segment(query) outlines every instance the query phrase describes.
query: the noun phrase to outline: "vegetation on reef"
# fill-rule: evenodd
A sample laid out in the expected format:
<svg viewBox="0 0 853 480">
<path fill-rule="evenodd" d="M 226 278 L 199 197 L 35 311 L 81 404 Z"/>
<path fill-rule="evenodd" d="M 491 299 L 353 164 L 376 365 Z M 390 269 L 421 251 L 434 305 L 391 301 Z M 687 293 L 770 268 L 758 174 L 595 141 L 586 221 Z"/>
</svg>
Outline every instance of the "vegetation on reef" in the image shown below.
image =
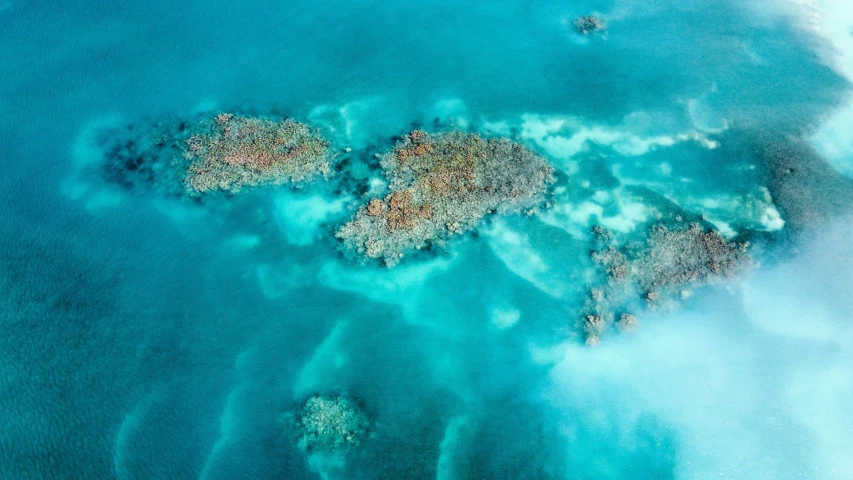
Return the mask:
<svg viewBox="0 0 853 480">
<path fill-rule="evenodd" d="M 347 249 L 371 259 L 382 259 L 388 267 L 395 265 L 406 252 L 444 241 L 452 236 L 472 230 L 486 215 L 494 212 L 507 213 L 533 209 L 542 202 L 547 187 L 553 180 L 553 170 L 543 158 L 520 145 L 505 139 L 486 139 L 474 134 L 459 132 L 432 134 L 416 130 L 407 135 L 388 153 L 381 157 L 380 165 L 390 183 L 388 194 L 383 198 L 374 198 L 358 210 L 352 220 L 341 227 L 337 234 Z"/>
<path fill-rule="evenodd" d="M 601 246 L 591 254 L 593 259 L 603 270 L 607 280 L 604 285 L 591 289 L 581 320 L 587 344 L 596 344 L 600 336 L 614 320 L 617 311 L 623 310 L 616 325 L 620 330 L 631 330 L 637 323 L 636 317 L 624 311 L 640 298 L 644 299 L 648 307 L 657 308 L 675 299 L 689 296 L 692 286 L 712 283 L 730 277 L 748 267 L 752 263 L 747 251 L 749 246 L 747 242 L 726 241 L 716 230 L 705 230 L 697 222 L 671 229 L 662 224 L 652 226 L 643 243 L 629 244 L 621 247 L 613 245 L 610 233 L 598 226 L 592 230 Z"/>
<path fill-rule="evenodd" d="M 306 125 L 289 119 L 278 120 L 221 113 L 212 121 L 203 122 L 197 126 L 197 133 L 186 140 L 187 152 L 192 161 L 187 170 L 185 185 L 190 194 L 197 195 L 212 190 L 220 190 L 235 193 L 245 186 L 276 185 L 303 181 L 319 175 L 327 176 L 330 172 L 330 153 L 327 140 Z"/>
<path fill-rule="evenodd" d="M 307 399 L 294 416 L 294 426 L 298 433 L 298 445 L 304 452 L 343 450 L 357 446 L 367 433 L 370 423 L 367 416 L 353 399 L 342 396 L 335 396 L 313 395 Z"/>
<path fill-rule="evenodd" d="M 222 113 L 212 118 L 208 115 L 192 119 L 166 118 L 156 122 L 134 124 L 118 132 L 111 132 L 103 142 L 105 161 L 103 169 L 107 179 L 130 189 L 144 188 L 161 190 L 171 194 L 197 196 L 213 191 L 235 193 L 246 187 L 295 183 L 330 175 L 332 155 L 327 142 L 320 133 L 305 124 L 283 117 L 257 117 Z"/>
</svg>

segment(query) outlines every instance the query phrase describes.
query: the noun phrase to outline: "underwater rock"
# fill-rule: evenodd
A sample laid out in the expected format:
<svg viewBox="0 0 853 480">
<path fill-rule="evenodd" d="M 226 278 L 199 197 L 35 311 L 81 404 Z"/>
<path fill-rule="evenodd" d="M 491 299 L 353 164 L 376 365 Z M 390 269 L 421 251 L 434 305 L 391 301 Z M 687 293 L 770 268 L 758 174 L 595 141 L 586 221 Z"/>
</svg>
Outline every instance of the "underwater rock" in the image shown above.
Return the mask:
<svg viewBox="0 0 853 480">
<path fill-rule="evenodd" d="M 617 323 L 617 326 L 620 331 L 627 332 L 631 331 L 636 328 L 638 323 L 637 319 L 633 314 L 623 313 Z"/>
<path fill-rule="evenodd" d="M 319 132 L 306 125 L 284 117 L 256 117 L 222 113 L 212 118 L 206 115 L 191 119 L 168 118 L 148 124 L 142 123 L 131 125 L 124 130 L 110 133 L 103 141 L 104 162 L 102 170 L 107 180 L 129 189 L 153 189 L 176 195 L 198 196 L 211 191 L 222 191 L 233 194 L 246 187 L 304 182 L 319 176 L 328 177 L 333 156 L 328 143 Z"/>
<path fill-rule="evenodd" d="M 605 28 L 605 22 L 598 17 L 593 15 L 578 17 L 573 23 L 574 26 L 577 33 L 584 35 L 591 35 L 603 31 Z"/>
<path fill-rule="evenodd" d="M 299 434 L 298 445 L 304 452 L 343 450 L 360 445 L 360 441 L 366 436 L 370 423 L 367 416 L 353 399 L 342 396 L 335 396 L 313 395 L 307 399 L 303 405 L 296 413 L 294 419 L 294 426 Z"/>
<path fill-rule="evenodd" d="M 488 214 L 518 212 L 538 206 L 543 200 L 548 185 L 554 181 L 553 170 L 543 158 L 520 145 L 505 139 L 484 139 L 478 135 L 459 132 L 431 134 L 416 129 L 398 143 L 392 151 L 382 156 L 380 165 L 390 183 L 390 193 L 383 198 L 374 198 L 358 210 L 353 219 L 341 227 L 337 233 L 345 248 L 371 259 L 382 259 L 388 267 L 396 264 L 407 252 L 428 246 L 433 242 L 442 242 L 454 235 L 470 231 Z"/>
</svg>

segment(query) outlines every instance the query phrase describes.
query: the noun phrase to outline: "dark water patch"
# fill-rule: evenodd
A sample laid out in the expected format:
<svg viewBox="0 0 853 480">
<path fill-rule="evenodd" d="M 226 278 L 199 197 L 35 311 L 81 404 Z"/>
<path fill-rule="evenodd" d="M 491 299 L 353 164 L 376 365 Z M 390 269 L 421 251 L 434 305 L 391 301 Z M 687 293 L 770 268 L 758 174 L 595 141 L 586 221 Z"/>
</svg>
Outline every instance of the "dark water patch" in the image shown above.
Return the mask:
<svg viewBox="0 0 853 480">
<path fill-rule="evenodd" d="M 853 180 L 844 176 L 834 168 L 813 149 L 805 140 L 800 137 L 766 131 L 734 133 L 735 152 L 753 160 L 762 170 L 767 185 L 784 218 L 794 232 L 823 227 L 832 219 L 850 212 L 853 205 Z"/>
</svg>

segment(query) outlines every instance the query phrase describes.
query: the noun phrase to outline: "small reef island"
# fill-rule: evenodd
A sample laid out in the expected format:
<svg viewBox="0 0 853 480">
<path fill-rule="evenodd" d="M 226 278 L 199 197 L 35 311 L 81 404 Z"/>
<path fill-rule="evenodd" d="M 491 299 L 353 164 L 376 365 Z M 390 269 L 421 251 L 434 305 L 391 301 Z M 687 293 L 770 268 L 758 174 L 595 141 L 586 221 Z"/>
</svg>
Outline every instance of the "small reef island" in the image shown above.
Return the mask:
<svg viewBox="0 0 853 480">
<path fill-rule="evenodd" d="M 475 134 L 452 132 L 431 135 L 416 129 L 404 137 L 392 151 L 381 157 L 381 167 L 390 184 L 390 193 L 383 198 L 374 198 L 358 210 L 354 218 L 339 229 L 337 235 L 348 249 L 371 259 L 382 259 L 386 265 L 393 266 L 409 251 L 421 249 L 433 243 L 442 243 L 452 236 L 470 231 L 489 213 L 531 212 L 542 203 L 547 186 L 554 181 L 553 170 L 543 158 L 521 145 L 505 139 L 485 139 Z"/>
<path fill-rule="evenodd" d="M 213 122 L 205 122 L 199 125 L 198 132 L 186 140 L 187 152 L 191 162 L 187 168 L 185 184 L 187 191 L 192 195 L 200 195 L 212 190 L 220 190 L 230 193 L 235 193 L 247 186 L 274 185 L 303 182 L 318 176 L 328 176 L 330 172 L 330 154 L 328 142 L 315 131 L 304 124 L 288 119 L 274 119 L 239 116 L 227 112 L 216 116 Z"/>
<path fill-rule="evenodd" d="M 698 223 L 694 222 L 684 225 L 680 217 L 673 228 L 658 223 L 652 226 L 643 242 L 616 245 L 610 232 L 600 227 L 592 229 L 600 248 L 592 252 L 592 258 L 605 273 L 603 282 L 591 288 L 581 320 L 586 343 L 592 345 L 598 343 L 601 335 L 614 323 L 620 330 L 630 330 L 637 324 L 636 317 L 627 311 L 637 307 L 637 299 L 641 298 L 649 309 L 672 307 L 679 299 L 687 298 L 694 286 L 715 283 L 734 276 L 748 268 L 752 262 L 747 252 L 750 242 L 726 241 L 716 230 L 706 230 Z"/>
<path fill-rule="evenodd" d="M 293 415 L 293 426 L 296 432 L 298 447 L 306 453 L 318 451 L 323 452 L 343 451 L 358 446 L 368 433 L 370 425 L 370 420 L 355 400 L 346 396 L 334 395 L 312 395 L 306 399 L 302 406 Z"/>
</svg>

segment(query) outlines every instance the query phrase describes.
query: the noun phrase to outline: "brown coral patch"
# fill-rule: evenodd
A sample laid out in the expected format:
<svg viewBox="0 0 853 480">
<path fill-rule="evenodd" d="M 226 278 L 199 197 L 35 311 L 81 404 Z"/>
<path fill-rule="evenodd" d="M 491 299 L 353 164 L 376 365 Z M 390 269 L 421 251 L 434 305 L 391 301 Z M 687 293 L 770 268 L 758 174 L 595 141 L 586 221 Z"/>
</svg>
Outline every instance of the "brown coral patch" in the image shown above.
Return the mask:
<svg viewBox="0 0 853 480">
<path fill-rule="evenodd" d="M 505 213 L 531 210 L 543 200 L 547 185 L 553 181 L 553 170 L 542 157 L 506 139 L 485 139 L 475 134 L 452 132 L 431 135 L 418 129 L 407 135 L 388 153 L 380 157 L 380 165 L 389 181 L 390 193 L 384 200 L 373 199 L 339 230 L 337 235 L 348 248 L 372 258 L 382 258 L 388 266 L 394 264 L 409 250 L 421 248 L 431 241 L 440 241 L 474 228 L 484 216 L 497 212 Z M 385 221 L 383 226 L 376 222 L 380 218 Z"/>
<path fill-rule="evenodd" d="M 387 227 L 390 232 L 400 229 L 410 229 L 420 222 L 430 217 L 430 207 L 428 204 L 416 206 L 413 201 L 413 195 L 409 189 L 389 194 L 388 201 L 390 208 L 386 215 Z"/>
<path fill-rule="evenodd" d="M 387 212 L 389 207 L 382 200 L 378 199 L 372 199 L 369 203 L 367 207 L 367 214 L 370 216 L 383 216 Z"/>
</svg>

